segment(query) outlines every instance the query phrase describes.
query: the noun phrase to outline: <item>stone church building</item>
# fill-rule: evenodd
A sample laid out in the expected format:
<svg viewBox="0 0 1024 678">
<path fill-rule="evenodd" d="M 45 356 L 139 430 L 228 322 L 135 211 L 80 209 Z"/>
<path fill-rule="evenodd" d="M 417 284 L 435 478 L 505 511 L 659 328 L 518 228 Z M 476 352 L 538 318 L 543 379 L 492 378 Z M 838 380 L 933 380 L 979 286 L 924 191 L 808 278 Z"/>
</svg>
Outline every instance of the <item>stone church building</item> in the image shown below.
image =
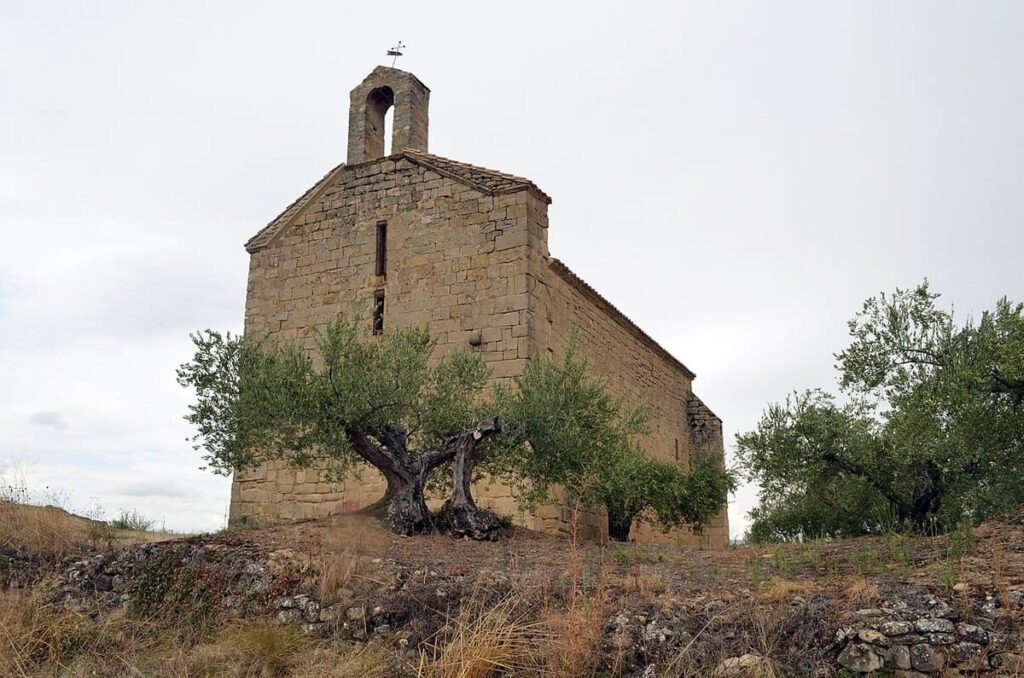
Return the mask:
<svg viewBox="0 0 1024 678">
<path fill-rule="evenodd" d="M 358 300 L 374 300 L 366 332 L 381 333 L 398 326 L 427 325 L 438 342 L 438 351 L 466 350 L 481 354 L 498 380 L 517 376 L 530 358 L 552 352 L 557 358 L 574 327 L 592 366 L 621 395 L 651 404 L 655 410 L 645 447 L 652 456 L 685 464 L 694 450 L 723 451 L 721 421 L 691 390 L 695 374 L 561 262 L 549 255 L 547 243 L 549 196 L 530 180 L 428 154 L 428 88 L 411 73 L 380 66 L 351 92 L 347 161 L 335 167 L 245 244 L 251 256 L 245 315 L 245 334 L 256 337 L 273 335 L 312 341 L 310 329 L 342 314 L 351 315 Z M 356 510 L 378 500 L 384 493 L 383 477 L 370 468 L 340 484 L 324 482 L 315 470 L 293 470 L 277 462 L 234 476 L 231 495 L 230 524 L 285 522 Z M 547 506 L 530 515 L 519 514 L 508 487 L 485 483 L 473 491 L 479 505 L 513 517 L 521 525 L 549 532 L 566 531 L 570 515 L 568 506 Z M 637 525 L 631 534 L 640 541 L 695 539 L 685 528 L 668 535 L 651 526 Z M 725 509 L 704 531 L 707 543 L 724 546 L 729 536 Z M 392 153 L 385 156 L 384 119 L 393 106 Z M 591 537 L 608 529 L 592 515 L 586 528 Z"/>
</svg>

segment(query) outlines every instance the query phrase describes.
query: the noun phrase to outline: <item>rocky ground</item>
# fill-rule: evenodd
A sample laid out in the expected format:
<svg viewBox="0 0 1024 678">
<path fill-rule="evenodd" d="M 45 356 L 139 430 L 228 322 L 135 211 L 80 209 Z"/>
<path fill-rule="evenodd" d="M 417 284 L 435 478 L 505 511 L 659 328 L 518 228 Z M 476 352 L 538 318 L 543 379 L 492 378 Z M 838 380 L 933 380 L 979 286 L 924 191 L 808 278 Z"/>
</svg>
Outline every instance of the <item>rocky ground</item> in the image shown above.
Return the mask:
<svg viewBox="0 0 1024 678">
<path fill-rule="evenodd" d="M 301 654 L 332 653 L 335 668 L 342 657 L 372 649 L 372 656 L 347 675 L 467 675 L 779 676 L 802 675 L 1024 675 L 1020 624 L 1024 615 L 1024 511 L 973 529 L 931 539 L 896 535 L 832 542 L 709 550 L 665 546 L 574 544 L 567 540 L 514 528 L 497 544 L 439 537 L 400 537 L 387 532 L 370 516 L 349 515 L 277 529 L 240 531 L 118 547 L 100 544 L 64 556 L 48 578 L 10 577 L 7 584 L 32 593 L 33 605 L 98 626 L 125 619 L 118 632 L 136 639 L 129 665 L 145 666 L 147 648 L 164 647 L 152 638 L 154 627 L 173 631 L 180 647 L 201 649 L 239 625 L 262 624 L 260 634 L 289 639 L 281 662 L 238 660 L 246 669 L 233 675 L 300 675 Z M 37 652 L 18 661 L 23 674 L 54 674 L 54 665 L 96 667 L 86 659 Z M 26 569 L 8 547 L 7 571 Z M 176 675 L 219 675 L 192 671 L 184 659 Z"/>
</svg>

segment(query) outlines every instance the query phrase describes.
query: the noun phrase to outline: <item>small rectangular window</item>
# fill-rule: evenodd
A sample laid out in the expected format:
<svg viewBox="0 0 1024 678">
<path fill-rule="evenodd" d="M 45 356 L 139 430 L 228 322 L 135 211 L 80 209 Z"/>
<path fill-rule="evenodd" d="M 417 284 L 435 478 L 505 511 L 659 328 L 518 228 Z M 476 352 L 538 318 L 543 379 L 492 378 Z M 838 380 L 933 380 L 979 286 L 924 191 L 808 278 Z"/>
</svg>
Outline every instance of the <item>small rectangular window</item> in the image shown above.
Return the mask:
<svg viewBox="0 0 1024 678">
<path fill-rule="evenodd" d="M 675 460 L 677 461 L 681 460 L 680 459 L 679 440 L 675 438 Z"/>
<path fill-rule="evenodd" d="M 382 334 L 384 323 L 384 290 L 376 290 L 374 298 L 373 336 Z"/>
<path fill-rule="evenodd" d="M 376 236 L 376 275 L 381 276 L 386 276 L 387 254 L 387 221 L 381 221 L 377 223 Z"/>
</svg>

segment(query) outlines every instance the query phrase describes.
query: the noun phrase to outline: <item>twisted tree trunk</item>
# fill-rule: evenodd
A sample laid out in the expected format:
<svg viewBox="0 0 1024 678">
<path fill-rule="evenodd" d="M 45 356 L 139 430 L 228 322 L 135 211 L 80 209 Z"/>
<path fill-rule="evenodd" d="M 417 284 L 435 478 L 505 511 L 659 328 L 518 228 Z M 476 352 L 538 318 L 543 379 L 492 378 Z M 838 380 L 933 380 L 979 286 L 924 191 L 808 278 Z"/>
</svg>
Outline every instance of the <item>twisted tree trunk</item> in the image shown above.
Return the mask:
<svg viewBox="0 0 1024 678">
<path fill-rule="evenodd" d="M 478 540 L 496 540 L 499 534 L 501 523 L 497 516 L 491 512 L 477 507 L 472 497 L 470 486 L 472 478 L 473 454 L 480 443 L 487 437 L 501 431 L 500 421 L 496 418 L 490 418 L 481 421 L 475 429 L 462 432 L 450 439 L 448 447 L 454 450 L 453 477 L 453 494 L 445 503 L 441 510 L 440 517 L 446 527 L 453 535 L 469 537 Z"/>
<path fill-rule="evenodd" d="M 406 535 L 425 533 L 432 531 L 433 525 L 424 497 L 425 482 L 431 470 L 447 459 L 443 453 L 433 452 L 422 454 L 411 454 L 407 448 L 407 434 L 401 427 L 388 425 L 373 435 L 381 444 L 374 443 L 363 429 L 350 424 L 345 430 L 347 436 L 357 454 L 381 472 L 388 484 L 384 499 L 384 521 L 393 532 Z"/>
<path fill-rule="evenodd" d="M 500 523 L 494 515 L 475 506 L 470 493 L 469 485 L 472 469 L 472 453 L 484 438 L 500 431 L 500 424 L 496 417 L 481 421 L 476 427 L 451 437 L 444 450 L 432 450 L 417 454 L 410 452 L 407 446 L 408 433 L 399 426 L 387 425 L 373 433 L 374 442 L 365 430 L 355 425 L 346 425 L 345 432 L 356 453 L 384 475 L 388 487 L 384 497 L 384 521 L 393 532 L 406 535 L 427 533 L 436 529 L 425 500 L 425 485 L 431 471 L 439 465 L 455 459 L 455 484 L 453 497 L 446 502 L 441 513 L 441 526 L 460 536 L 489 540 L 496 539 Z"/>
</svg>

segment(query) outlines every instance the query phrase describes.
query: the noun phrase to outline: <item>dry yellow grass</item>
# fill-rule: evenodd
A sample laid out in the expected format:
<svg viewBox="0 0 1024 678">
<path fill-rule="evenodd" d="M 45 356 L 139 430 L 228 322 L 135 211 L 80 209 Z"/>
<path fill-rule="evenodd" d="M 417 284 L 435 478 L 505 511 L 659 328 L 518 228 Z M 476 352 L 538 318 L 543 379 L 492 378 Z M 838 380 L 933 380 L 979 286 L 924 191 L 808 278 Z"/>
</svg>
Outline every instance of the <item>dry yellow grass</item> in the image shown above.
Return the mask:
<svg viewBox="0 0 1024 678">
<path fill-rule="evenodd" d="M 255 622 L 238 624 L 221 630 L 210 642 L 198 644 L 178 659 L 180 675 L 220 675 L 241 678 L 250 676 L 271 677 L 289 675 L 291 669 L 298 659 L 301 651 L 307 643 L 296 627 L 278 625 L 269 620 L 260 620 Z"/>
<path fill-rule="evenodd" d="M 348 587 L 351 580 L 359 571 L 359 557 L 350 549 L 346 548 L 340 553 L 321 554 L 314 560 L 314 566 L 319 574 L 318 588 L 320 601 L 326 605 L 336 602 L 342 597 L 341 592 Z"/>
<path fill-rule="evenodd" d="M 0 500 L 0 547 L 9 547 L 43 560 L 56 561 L 72 552 L 92 548 L 141 543 L 169 539 L 181 536 L 170 532 L 149 532 L 113 529 L 105 523 L 76 516 L 60 508 L 49 506 L 42 507 Z"/>
<path fill-rule="evenodd" d="M 637 596 L 641 599 L 647 600 L 657 596 L 665 592 L 669 585 L 664 574 L 659 572 L 651 573 L 644 573 L 638 567 L 635 571 L 623 576 L 622 579 L 622 589 Z"/>
<path fill-rule="evenodd" d="M 7 501 L 0 501 L 0 547 L 9 547 L 43 558 L 56 560 L 61 558 L 75 548 L 83 546 L 89 540 L 85 527 L 85 521 L 76 518 L 59 508 L 28 506 Z"/>
<path fill-rule="evenodd" d="M 122 657 L 133 654 L 137 648 L 137 638 L 144 635 L 147 627 L 142 623 L 128 620 L 119 612 L 94 619 L 90 614 L 68 610 L 48 604 L 31 592 L 10 590 L 0 593 L 0 676 L 24 676 L 45 674 L 74 675 L 95 675 L 88 667 L 114 662 L 120 663 Z"/>
<path fill-rule="evenodd" d="M 798 581 L 774 578 L 769 584 L 756 589 L 758 597 L 766 603 L 775 603 L 785 601 L 797 596 L 808 596 L 822 589 L 822 583 L 811 581 Z"/>
<path fill-rule="evenodd" d="M 864 576 L 858 575 L 850 578 L 846 585 L 845 592 L 846 598 L 851 602 L 856 604 L 865 606 L 873 604 L 878 598 L 879 594 L 879 589 L 876 583 L 870 581 Z"/>
<path fill-rule="evenodd" d="M 358 643 L 341 647 L 337 646 L 315 647 L 300 659 L 289 675 L 293 678 L 349 678 L 357 676 L 361 678 L 390 678 L 396 674 L 389 664 L 387 657 L 393 651 L 374 642 L 364 644 Z"/>
<path fill-rule="evenodd" d="M 421 652 L 418 675 L 424 678 L 485 678 L 495 675 L 516 675 L 529 671 L 536 671 L 538 667 L 537 652 L 538 643 L 546 637 L 547 633 L 543 623 L 528 621 L 523 613 L 517 610 L 516 595 L 507 595 L 492 606 L 482 602 L 480 597 L 474 597 L 460 608 L 458 615 L 449 620 L 426 649 Z"/>
</svg>

